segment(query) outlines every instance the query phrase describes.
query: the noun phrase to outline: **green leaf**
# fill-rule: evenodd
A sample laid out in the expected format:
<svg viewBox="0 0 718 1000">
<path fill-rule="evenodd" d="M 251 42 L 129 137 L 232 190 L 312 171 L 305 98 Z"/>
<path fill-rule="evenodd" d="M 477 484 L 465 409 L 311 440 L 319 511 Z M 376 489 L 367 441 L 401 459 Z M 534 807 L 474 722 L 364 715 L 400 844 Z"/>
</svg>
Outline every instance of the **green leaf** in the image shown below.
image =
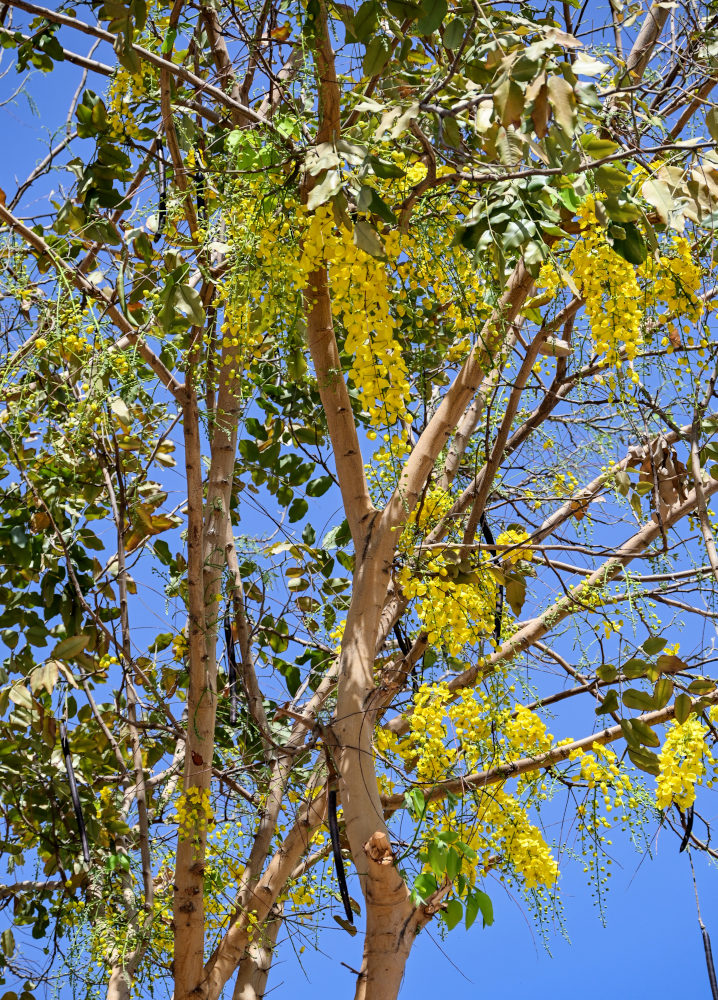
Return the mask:
<svg viewBox="0 0 718 1000">
<path fill-rule="evenodd" d="M 657 681 L 654 687 L 653 698 L 653 707 L 658 710 L 666 706 L 672 697 L 674 685 L 671 679 L 664 677 Z"/>
<path fill-rule="evenodd" d="M 306 492 L 309 497 L 319 497 L 324 495 L 329 489 L 333 483 L 332 477 L 328 475 L 325 475 L 309 481 L 306 485 Z"/>
<path fill-rule="evenodd" d="M 648 249 L 642 233 L 634 222 L 626 222 L 622 228 L 623 234 L 613 223 L 608 230 L 608 234 L 611 239 L 613 251 L 630 263 L 638 266 L 646 260 L 648 253 Z"/>
<path fill-rule="evenodd" d="M 432 870 L 437 877 L 437 881 L 445 873 L 447 852 L 445 847 L 436 841 L 431 841 L 428 846 L 427 850 L 428 858 L 428 862 Z"/>
<path fill-rule="evenodd" d="M 623 694 L 622 699 L 623 703 L 626 707 L 642 711 L 649 711 L 653 709 L 654 705 L 652 696 L 640 690 L 629 688 Z"/>
<path fill-rule="evenodd" d="M 354 39 L 360 42 L 364 42 L 371 35 L 375 32 L 378 24 L 378 15 L 381 9 L 376 0 L 366 0 L 359 8 L 352 21 L 351 29 L 351 33 Z"/>
<path fill-rule="evenodd" d="M 365 211 L 377 215 L 384 221 L 390 224 L 395 224 L 397 220 L 394 214 L 375 189 L 367 185 L 363 185 L 360 189 L 359 195 L 357 201 L 357 206 L 360 211 Z"/>
<path fill-rule="evenodd" d="M 274 663 L 279 666 L 280 672 L 284 678 L 290 696 L 294 697 L 301 684 L 301 674 L 298 668 L 294 664 L 290 664 L 275 658 Z"/>
<path fill-rule="evenodd" d="M 288 509 L 288 516 L 290 523 L 295 523 L 303 518 L 307 514 L 309 506 L 305 498 L 298 497 L 293 500 Z"/>
<path fill-rule="evenodd" d="M 597 169 L 594 173 L 594 177 L 598 186 L 608 194 L 617 193 L 623 189 L 629 182 L 630 178 L 626 171 L 622 168 L 612 164 L 605 164 Z"/>
<path fill-rule="evenodd" d="M 685 693 L 682 693 L 675 698 L 675 718 L 678 723 L 682 724 L 688 719 L 692 711 L 693 703 L 689 695 Z"/>
<path fill-rule="evenodd" d="M 385 257 L 385 249 L 380 237 L 370 223 L 361 220 L 354 223 L 353 241 L 355 245 L 369 255 L 377 258 L 381 258 Z"/>
<path fill-rule="evenodd" d="M 408 19 L 414 20 L 421 14 L 421 8 L 420 4 L 411 0 L 387 0 L 387 7 L 392 15 L 401 21 Z"/>
<path fill-rule="evenodd" d="M 477 899 L 479 909 L 482 915 L 484 927 L 491 926 L 494 921 L 493 906 L 490 897 L 484 892 L 480 890 L 475 890 L 473 894 Z"/>
<path fill-rule="evenodd" d="M 658 636 L 652 636 L 644 641 L 641 648 L 649 655 L 654 655 L 662 651 L 667 644 L 667 640 Z"/>
<path fill-rule="evenodd" d="M 443 118 L 443 138 L 445 143 L 455 149 L 461 148 L 462 142 L 461 130 L 457 121 L 454 117 L 449 115 Z"/>
<path fill-rule="evenodd" d="M 414 892 L 420 899 L 425 900 L 435 892 L 437 888 L 437 882 L 435 877 L 428 873 L 422 873 L 416 878 L 413 888 Z"/>
<path fill-rule="evenodd" d="M 446 0 L 424 0 L 421 4 L 421 10 L 423 15 L 413 29 L 418 35 L 428 36 L 438 29 L 442 22 L 448 11 L 448 5 Z"/>
<path fill-rule="evenodd" d="M 425 798 L 423 792 L 420 788 L 415 788 L 405 792 L 404 798 L 405 803 L 410 812 L 418 819 L 422 817 L 426 808 Z"/>
<path fill-rule="evenodd" d="M 166 57 L 169 56 L 173 49 L 177 34 L 177 28 L 171 28 L 166 33 L 163 39 L 161 49 L 162 55 Z"/>
<path fill-rule="evenodd" d="M 3 954 L 7 957 L 11 957 L 15 951 L 15 941 L 13 933 L 10 928 L 6 928 L 0 936 L 0 945 Z"/>
<path fill-rule="evenodd" d="M 379 34 L 374 36 L 367 46 L 362 65 L 363 74 L 369 77 L 379 74 L 389 60 L 392 51 L 389 39 L 384 34 Z"/>
<path fill-rule="evenodd" d="M 645 772 L 657 776 L 660 772 L 660 766 L 658 756 L 645 749 L 636 749 L 629 747 L 627 751 L 629 758 L 636 767 Z"/>
<path fill-rule="evenodd" d="M 86 648 L 89 642 L 89 637 L 84 635 L 68 637 L 58 643 L 52 651 L 52 657 L 56 659 L 71 659 Z"/>
<path fill-rule="evenodd" d="M 618 671 L 614 665 L 610 664 L 604 664 L 597 668 L 596 673 L 600 680 L 610 683 L 614 682 L 618 676 Z"/>
<path fill-rule="evenodd" d="M 466 23 L 460 18 L 455 18 L 445 27 L 443 38 L 444 46 L 448 49 L 452 51 L 459 48 L 465 36 L 466 30 Z"/>
<path fill-rule="evenodd" d="M 451 930 L 461 921 L 464 911 L 461 903 L 457 898 L 452 898 L 447 904 L 442 914 L 449 930 Z"/>
<path fill-rule="evenodd" d="M 601 715 L 615 712 L 618 708 L 618 696 L 615 689 L 610 689 L 605 696 L 600 704 L 596 707 L 595 712 L 596 715 Z"/>
<path fill-rule="evenodd" d="M 706 126 L 712 139 L 718 143 L 718 108 L 714 107 L 711 107 L 706 114 Z"/>
<path fill-rule="evenodd" d="M 644 660 L 636 658 L 632 658 L 625 663 L 622 668 L 624 675 L 629 679 L 635 679 L 639 677 L 645 676 L 649 668 L 649 664 Z"/>
<path fill-rule="evenodd" d="M 688 687 L 688 691 L 699 696 L 710 694 L 715 690 L 716 684 L 713 680 L 704 678 L 698 678 L 690 683 Z"/>
<path fill-rule="evenodd" d="M 580 140 L 582 146 L 587 156 L 594 160 L 598 160 L 611 155 L 619 150 L 619 144 L 606 138 L 602 138 L 593 133 L 585 133 Z"/>
<path fill-rule="evenodd" d="M 180 312 L 188 318 L 193 325 L 198 327 L 203 325 L 205 321 L 205 311 L 202 305 L 200 294 L 196 289 L 186 284 L 176 286 L 174 294 L 175 305 Z"/>
<path fill-rule="evenodd" d="M 634 203 L 616 195 L 608 195 L 603 203 L 606 213 L 611 221 L 620 224 L 635 221 L 641 217 L 643 213 L 639 207 Z"/>
<path fill-rule="evenodd" d="M 627 743 L 630 747 L 638 748 L 640 744 L 640 740 L 636 732 L 630 719 L 620 719 L 620 725 Z"/>
<path fill-rule="evenodd" d="M 632 719 L 631 723 L 633 731 L 641 743 L 647 746 L 654 747 L 658 747 L 660 743 L 659 737 L 649 725 L 639 719 Z"/>
<path fill-rule="evenodd" d="M 173 633 L 162 633 L 158 635 L 148 648 L 148 653 L 157 653 L 162 651 L 170 646 L 174 637 Z"/>
<path fill-rule="evenodd" d="M 449 848 L 446 859 L 446 877 L 453 882 L 456 878 L 459 872 L 461 861 L 461 857 L 455 848 Z"/>
<path fill-rule="evenodd" d="M 467 896 L 465 911 L 465 926 L 468 930 L 473 924 L 479 911 L 479 901 L 476 894 L 473 893 Z"/>
<path fill-rule="evenodd" d="M 400 178 L 405 176 L 405 171 L 400 167 L 393 163 L 385 161 L 376 156 L 371 155 L 368 160 L 369 165 L 372 171 L 377 177 L 381 179 Z"/>
<path fill-rule="evenodd" d="M 517 248 L 526 243 L 529 239 L 537 234 L 536 224 L 529 218 L 510 220 L 503 234 L 502 239 L 502 245 L 505 250 L 509 250 Z"/>
</svg>

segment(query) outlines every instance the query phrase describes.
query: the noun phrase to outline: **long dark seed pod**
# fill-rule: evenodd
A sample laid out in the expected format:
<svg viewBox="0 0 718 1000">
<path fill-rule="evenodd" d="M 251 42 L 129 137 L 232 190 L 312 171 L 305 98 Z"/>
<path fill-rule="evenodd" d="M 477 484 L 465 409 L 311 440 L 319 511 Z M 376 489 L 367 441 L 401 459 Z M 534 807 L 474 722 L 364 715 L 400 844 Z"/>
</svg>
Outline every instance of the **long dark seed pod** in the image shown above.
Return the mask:
<svg viewBox="0 0 718 1000">
<path fill-rule="evenodd" d="M 237 718 L 237 694 L 236 690 L 237 672 L 237 667 L 234 643 L 229 615 L 227 614 L 224 619 L 224 630 L 227 653 L 229 686 L 230 702 L 229 720 L 231 725 L 235 725 Z"/>
<path fill-rule="evenodd" d="M 713 959 L 710 938 L 706 928 L 702 926 L 702 933 L 707 969 L 712 996 L 712 1000 L 718 1000 L 718 982 L 716 979 L 716 974 Z"/>
<path fill-rule="evenodd" d="M 335 788 L 330 787 L 328 794 L 328 818 L 330 835 L 337 878 L 339 885 L 340 893 L 344 907 L 347 921 L 352 925 L 354 922 L 347 885 L 343 859 L 340 846 L 337 816 L 337 793 Z"/>
<path fill-rule="evenodd" d="M 401 651 L 404 656 L 408 655 L 410 651 L 410 647 L 398 623 L 394 627 L 394 633 Z"/>
<path fill-rule="evenodd" d="M 679 853 L 682 853 L 687 847 L 690 841 L 694 819 L 694 807 L 692 804 L 686 812 L 685 817 L 679 810 L 679 813 L 684 831 L 684 835 L 679 849 Z"/>
<path fill-rule="evenodd" d="M 59 725 L 60 738 L 70 790 L 71 797 L 80 834 L 84 861 L 89 864 L 90 858 L 86 830 L 77 788 L 71 757 L 71 753 L 65 723 L 61 721 Z"/>
<path fill-rule="evenodd" d="M 159 138 L 157 143 L 158 161 L 159 197 L 158 214 L 158 222 L 157 229 L 152 240 L 156 243 L 160 238 L 166 222 L 167 208 L 167 194 L 166 173 L 162 140 Z"/>
<path fill-rule="evenodd" d="M 500 643 L 501 630 L 503 614 L 504 594 L 504 588 L 502 583 L 498 588 L 495 608 L 494 631 L 494 636 L 497 643 Z M 496 554 L 495 542 L 491 531 L 489 527 L 484 514 L 481 515 L 480 524 L 485 540 L 489 546 L 493 546 L 493 552 Z"/>
</svg>

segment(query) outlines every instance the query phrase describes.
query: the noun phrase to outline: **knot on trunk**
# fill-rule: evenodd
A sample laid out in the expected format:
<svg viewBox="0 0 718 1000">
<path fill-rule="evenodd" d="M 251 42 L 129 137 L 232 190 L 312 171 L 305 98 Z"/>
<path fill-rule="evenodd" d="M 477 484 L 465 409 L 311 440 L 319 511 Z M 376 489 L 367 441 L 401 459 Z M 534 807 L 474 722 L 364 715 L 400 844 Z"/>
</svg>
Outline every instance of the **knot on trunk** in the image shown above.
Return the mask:
<svg viewBox="0 0 718 1000">
<path fill-rule="evenodd" d="M 383 866 L 392 865 L 394 860 L 390 842 L 387 834 L 381 831 L 376 831 L 363 847 L 368 858 L 378 864 Z"/>
</svg>

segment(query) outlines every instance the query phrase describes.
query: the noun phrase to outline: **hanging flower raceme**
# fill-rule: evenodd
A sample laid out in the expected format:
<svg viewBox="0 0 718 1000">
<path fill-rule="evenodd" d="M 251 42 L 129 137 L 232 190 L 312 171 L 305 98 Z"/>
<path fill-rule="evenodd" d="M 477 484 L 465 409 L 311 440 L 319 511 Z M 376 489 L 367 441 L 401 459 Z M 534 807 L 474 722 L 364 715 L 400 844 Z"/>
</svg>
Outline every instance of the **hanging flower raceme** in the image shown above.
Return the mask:
<svg viewBox="0 0 718 1000">
<path fill-rule="evenodd" d="M 643 298 L 634 266 L 616 253 L 611 246 L 606 231 L 597 221 L 593 196 L 589 197 L 580 208 L 578 214 L 581 230 L 581 239 L 577 241 L 571 253 L 574 278 L 585 301 L 596 352 L 604 354 L 609 365 L 620 366 L 622 349 L 630 362 L 634 359 L 642 342 L 642 326 L 643 316 L 641 305 Z"/>
<path fill-rule="evenodd" d="M 656 801 L 659 809 L 665 809 L 674 803 L 681 809 L 685 809 L 692 805 L 696 797 L 696 785 L 702 784 L 705 771 L 704 757 L 707 752 L 705 737 L 709 729 L 695 717 L 691 717 L 681 724 L 674 722 L 668 729 L 664 743 L 659 755 L 660 772 L 656 778 Z"/>
</svg>

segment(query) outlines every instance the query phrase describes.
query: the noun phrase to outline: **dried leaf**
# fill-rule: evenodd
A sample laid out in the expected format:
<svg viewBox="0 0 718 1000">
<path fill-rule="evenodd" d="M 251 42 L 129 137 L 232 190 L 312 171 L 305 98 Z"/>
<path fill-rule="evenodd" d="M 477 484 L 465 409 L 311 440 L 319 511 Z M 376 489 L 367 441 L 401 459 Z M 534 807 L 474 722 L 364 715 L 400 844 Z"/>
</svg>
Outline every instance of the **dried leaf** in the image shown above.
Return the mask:
<svg viewBox="0 0 718 1000">
<path fill-rule="evenodd" d="M 329 170 L 323 180 L 313 188 L 309 194 L 307 201 L 307 209 L 312 212 L 321 205 L 330 200 L 341 188 L 341 177 L 338 170 Z"/>
<path fill-rule="evenodd" d="M 557 122 L 566 135 L 570 136 L 574 134 L 577 122 L 576 101 L 573 89 L 569 82 L 561 76 L 553 75 L 548 79 L 548 96 Z"/>
</svg>

